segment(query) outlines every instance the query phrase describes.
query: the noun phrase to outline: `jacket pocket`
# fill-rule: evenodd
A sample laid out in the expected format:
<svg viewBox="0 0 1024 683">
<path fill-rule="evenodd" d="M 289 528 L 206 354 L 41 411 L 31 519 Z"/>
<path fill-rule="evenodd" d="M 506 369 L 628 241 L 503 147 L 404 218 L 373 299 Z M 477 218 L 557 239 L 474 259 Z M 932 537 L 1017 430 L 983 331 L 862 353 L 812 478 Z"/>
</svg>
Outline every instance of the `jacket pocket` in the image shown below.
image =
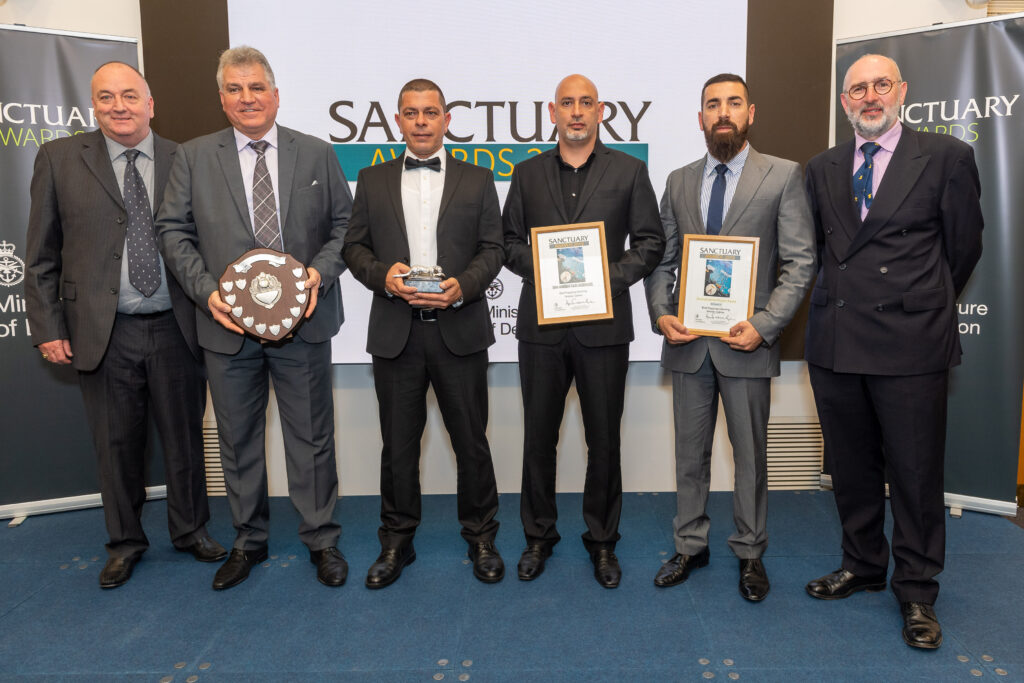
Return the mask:
<svg viewBox="0 0 1024 683">
<path fill-rule="evenodd" d="M 902 295 L 903 310 L 907 312 L 916 312 L 946 307 L 948 301 L 948 297 L 946 288 L 939 288 L 934 289 L 906 292 Z"/>
</svg>

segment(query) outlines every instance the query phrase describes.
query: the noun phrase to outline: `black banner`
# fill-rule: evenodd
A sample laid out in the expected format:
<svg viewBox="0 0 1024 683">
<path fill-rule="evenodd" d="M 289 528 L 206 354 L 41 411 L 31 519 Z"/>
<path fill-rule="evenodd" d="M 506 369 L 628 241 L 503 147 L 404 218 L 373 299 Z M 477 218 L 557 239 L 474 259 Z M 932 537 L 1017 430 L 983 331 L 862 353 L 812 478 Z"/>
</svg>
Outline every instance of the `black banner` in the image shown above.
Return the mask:
<svg viewBox="0 0 1024 683">
<path fill-rule="evenodd" d="M 847 68 L 859 57 L 870 52 L 895 59 L 909 88 L 900 119 L 912 129 L 956 136 L 973 146 L 980 173 L 985 224 L 983 256 L 958 304 L 961 343 L 964 352 L 962 365 L 952 370 L 945 472 L 945 491 L 952 494 L 1013 503 L 1014 499 L 1021 427 L 1021 399 L 1024 382 L 1024 272 L 1024 140 L 1017 120 L 1024 114 L 1024 19 L 991 20 L 849 42 L 836 46 L 836 80 L 840 88 Z M 837 141 L 849 140 L 854 134 L 837 99 Z"/>
<path fill-rule="evenodd" d="M 33 163 L 40 145 L 50 140 L 96 129 L 90 102 L 90 78 L 97 67 L 113 59 L 137 65 L 136 42 L 4 26 L 0 28 L 0 389 L 3 393 L 0 428 L 3 447 L 0 456 L 0 509 L 29 501 L 48 500 L 98 492 L 98 482 L 94 450 L 86 421 L 76 372 L 69 367 L 45 363 L 33 345 L 24 296 L 24 261 Z"/>
</svg>

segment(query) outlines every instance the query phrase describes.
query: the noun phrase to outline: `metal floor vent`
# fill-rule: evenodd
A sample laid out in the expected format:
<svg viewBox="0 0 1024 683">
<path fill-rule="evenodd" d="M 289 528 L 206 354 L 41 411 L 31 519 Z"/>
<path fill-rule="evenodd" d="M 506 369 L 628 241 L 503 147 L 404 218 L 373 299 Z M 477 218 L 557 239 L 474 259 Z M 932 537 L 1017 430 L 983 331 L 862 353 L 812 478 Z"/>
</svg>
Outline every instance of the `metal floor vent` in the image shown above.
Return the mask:
<svg viewBox="0 0 1024 683">
<path fill-rule="evenodd" d="M 217 426 L 215 421 L 203 421 L 203 446 L 208 496 L 226 496 L 226 490 L 223 471 L 220 456 Z"/>
<path fill-rule="evenodd" d="M 823 442 L 819 421 L 814 417 L 772 417 L 768 422 L 767 454 L 768 490 L 798 490 L 819 489 L 821 484 L 821 471 L 823 452 Z"/>
</svg>

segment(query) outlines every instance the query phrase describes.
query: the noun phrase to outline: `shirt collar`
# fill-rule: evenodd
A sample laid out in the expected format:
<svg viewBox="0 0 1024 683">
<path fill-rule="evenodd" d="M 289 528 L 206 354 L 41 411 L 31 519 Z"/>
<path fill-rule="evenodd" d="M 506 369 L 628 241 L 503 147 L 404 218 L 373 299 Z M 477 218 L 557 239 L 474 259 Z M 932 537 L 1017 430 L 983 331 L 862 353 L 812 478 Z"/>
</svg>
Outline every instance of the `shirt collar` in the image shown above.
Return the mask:
<svg viewBox="0 0 1024 683">
<path fill-rule="evenodd" d="M 855 132 L 855 146 L 856 150 L 860 150 L 863 144 L 867 142 L 874 142 L 880 145 L 882 149 L 890 153 L 894 152 L 902 133 L 902 125 L 898 122 L 875 140 L 870 141 Z"/>
<path fill-rule="evenodd" d="M 261 139 L 267 141 L 270 147 L 275 149 L 279 149 L 278 144 L 278 128 L 276 122 L 271 128 Z M 237 129 L 233 129 L 237 151 L 240 152 L 254 140 L 242 133 Z"/>
<path fill-rule="evenodd" d="M 424 161 L 434 158 L 439 158 L 440 160 L 442 172 L 446 170 L 446 161 L 447 153 L 443 144 L 436 152 L 423 160 Z M 418 159 L 420 158 L 413 154 L 406 148 L 403 156 L 409 158 Z M 404 158 L 403 163 L 404 165 Z"/>
<path fill-rule="evenodd" d="M 750 145 L 748 141 L 744 146 L 729 162 L 723 162 L 715 158 L 709 153 L 706 156 L 706 160 L 704 172 L 706 176 L 710 176 L 715 173 L 715 169 L 719 163 L 725 163 L 729 173 L 736 175 L 740 174 L 749 155 Z"/>
<path fill-rule="evenodd" d="M 151 160 L 154 159 L 154 152 L 155 146 L 153 132 L 150 130 L 147 135 L 140 143 L 133 147 L 128 147 L 104 135 L 106 145 L 110 160 L 112 161 L 129 149 L 136 149 L 144 156 Z"/>
<path fill-rule="evenodd" d="M 555 151 L 555 155 L 556 159 L 563 168 L 581 170 L 588 168 L 594 160 L 596 156 L 596 148 L 591 153 L 583 164 L 578 167 L 575 167 L 565 162 L 560 153 L 558 146 L 556 144 Z"/>
</svg>

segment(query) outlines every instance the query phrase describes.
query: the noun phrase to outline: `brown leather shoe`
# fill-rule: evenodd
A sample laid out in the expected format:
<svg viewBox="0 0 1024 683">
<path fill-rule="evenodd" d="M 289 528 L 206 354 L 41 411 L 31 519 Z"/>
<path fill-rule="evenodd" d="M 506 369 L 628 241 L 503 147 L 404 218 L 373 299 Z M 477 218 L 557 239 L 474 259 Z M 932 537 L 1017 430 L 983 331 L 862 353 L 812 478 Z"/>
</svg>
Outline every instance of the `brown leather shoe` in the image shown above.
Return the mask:
<svg viewBox="0 0 1024 683">
<path fill-rule="evenodd" d="M 709 562 L 709 551 L 706 547 L 694 555 L 685 555 L 677 553 L 660 568 L 654 580 L 654 584 L 659 587 L 671 587 L 685 582 L 692 570 L 706 566 Z"/>
<path fill-rule="evenodd" d="M 859 577 L 844 569 L 840 568 L 829 574 L 809 582 L 805 588 L 807 593 L 813 597 L 825 600 L 843 599 L 858 591 L 877 592 L 886 589 L 886 575 L 866 577 Z"/>
<path fill-rule="evenodd" d="M 902 631 L 902 636 L 906 644 L 912 647 L 926 649 L 936 649 L 942 644 L 942 630 L 932 605 L 918 602 L 901 602 L 901 608 L 904 624 Z"/>
<path fill-rule="evenodd" d="M 99 578 L 100 587 L 104 589 L 110 589 L 118 587 L 124 584 L 130 579 L 134 567 L 140 559 L 141 555 L 134 555 L 126 557 L 112 557 L 108 559 L 100 573 Z"/>
<path fill-rule="evenodd" d="M 348 565 L 344 557 L 336 547 L 329 547 L 321 550 L 310 551 L 310 561 L 317 566 L 317 578 L 319 582 L 327 586 L 336 587 L 343 585 L 347 579 Z"/>
</svg>

